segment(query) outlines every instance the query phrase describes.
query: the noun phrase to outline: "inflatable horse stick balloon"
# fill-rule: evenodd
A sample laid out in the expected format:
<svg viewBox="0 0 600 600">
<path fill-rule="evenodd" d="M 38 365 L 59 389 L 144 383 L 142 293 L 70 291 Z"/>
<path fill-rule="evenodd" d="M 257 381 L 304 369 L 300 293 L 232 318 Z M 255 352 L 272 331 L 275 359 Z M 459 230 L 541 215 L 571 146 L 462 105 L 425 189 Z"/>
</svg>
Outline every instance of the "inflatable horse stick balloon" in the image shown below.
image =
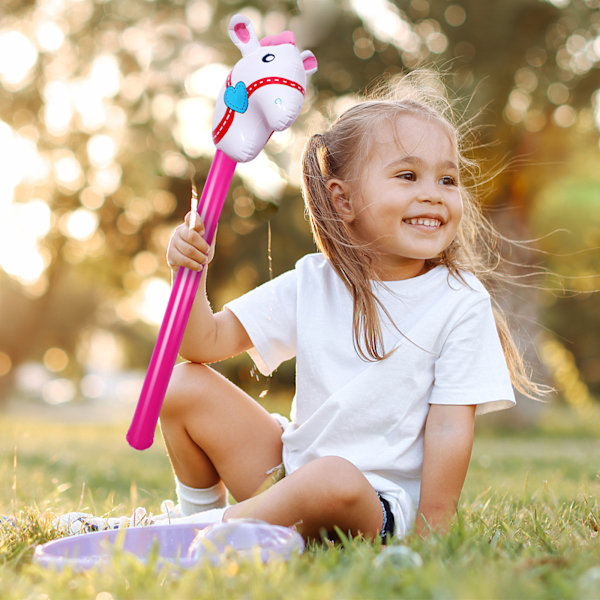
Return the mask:
<svg viewBox="0 0 600 600">
<path fill-rule="evenodd" d="M 310 51 L 300 52 L 295 45 L 293 33 L 285 32 L 259 41 L 249 20 L 241 15 L 234 15 L 229 24 L 229 35 L 241 52 L 242 56 L 227 77 L 216 104 L 212 135 L 217 150 L 198 204 L 198 212 L 204 222 L 206 242 L 212 244 L 221 210 L 237 163 L 250 161 L 257 156 L 274 131 L 283 131 L 291 125 L 299 114 L 303 103 L 307 76 L 317 71 L 317 61 Z M 151 447 L 162 404 L 202 273 L 179 267 L 127 438 L 132 447 L 141 450 Z"/>
</svg>

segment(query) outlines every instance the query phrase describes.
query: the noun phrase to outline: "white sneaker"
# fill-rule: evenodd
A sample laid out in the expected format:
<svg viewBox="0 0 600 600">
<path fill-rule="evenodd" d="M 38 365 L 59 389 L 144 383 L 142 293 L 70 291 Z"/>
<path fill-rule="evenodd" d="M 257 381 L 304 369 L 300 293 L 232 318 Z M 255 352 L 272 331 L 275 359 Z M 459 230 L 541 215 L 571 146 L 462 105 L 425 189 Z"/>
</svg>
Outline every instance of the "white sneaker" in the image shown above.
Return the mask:
<svg viewBox="0 0 600 600">
<path fill-rule="evenodd" d="M 176 519 L 183 517 L 180 506 L 179 504 L 175 505 L 174 501 L 168 499 L 161 502 L 161 514 L 156 515 L 151 517 L 155 524 L 167 524 L 171 522 Z"/>
<path fill-rule="evenodd" d="M 54 527 L 60 531 L 69 535 L 99 531 L 108 530 L 120 529 L 128 527 L 138 527 L 152 525 L 153 521 L 152 515 L 147 514 L 146 509 L 139 507 L 135 509 L 130 517 L 97 517 L 89 513 L 77 512 L 73 512 L 65 514 L 53 521 Z"/>
<path fill-rule="evenodd" d="M 73 512 L 65 514 L 53 521 L 54 527 L 63 533 L 70 535 L 100 531 L 120 529 L 130 527 L 141 527 L 158 524 L 195 523 L 217 523 L 222 521 L 222 516 L 227 507 L 216 509 L 212 509 L 191 515 L 183 516 L 179 505 L 175 505 L 172 500 L 166 500 L 161 503 L 161 514 L 155 515 L 150 514 L 142 507 L 136 508 L 130 517 L 125 516 L 119 517 L 98 517 L 89 513 Z"/>
</svg>

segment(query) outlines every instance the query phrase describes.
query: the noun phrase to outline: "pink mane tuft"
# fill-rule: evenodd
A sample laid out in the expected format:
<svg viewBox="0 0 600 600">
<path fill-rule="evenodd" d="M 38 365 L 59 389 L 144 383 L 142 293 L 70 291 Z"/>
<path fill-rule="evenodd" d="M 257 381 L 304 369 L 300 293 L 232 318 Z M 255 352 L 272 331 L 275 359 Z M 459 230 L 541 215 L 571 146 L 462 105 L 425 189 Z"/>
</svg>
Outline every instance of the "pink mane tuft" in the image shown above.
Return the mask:
<svg viewBox="0 0 600 600">
<path fill-rule="evenodd" d="M 285 31 L 281 33 L 274 36 L 269 36 L 265 37 L 260 40 L 260 46 L 274 46 L 288 43 L 294 45 L 295 45 L 295 40 L 293 32 L 289 31 Z"/>
</svg>

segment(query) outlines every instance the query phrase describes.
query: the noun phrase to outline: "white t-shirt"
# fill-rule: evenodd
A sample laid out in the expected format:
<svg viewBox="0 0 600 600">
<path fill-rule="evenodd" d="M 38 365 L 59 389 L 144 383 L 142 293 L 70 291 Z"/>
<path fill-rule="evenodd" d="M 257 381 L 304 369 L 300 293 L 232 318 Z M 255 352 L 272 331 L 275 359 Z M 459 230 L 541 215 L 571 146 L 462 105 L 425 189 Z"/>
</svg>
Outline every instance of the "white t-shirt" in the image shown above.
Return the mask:
<svg viewBox="0 0 600 600">
<path fill-rule="evenodd" d="M 396 328 L 380 313 L 385 351 L 396 350 L 384 360 L 369 362 L 359 356 L 354 347 L 352 329 L 353 308 L 351 294 L 322 254 L 310 254 L 298 261 L 295 268 L 264 284 L 226 305 L 239 319 L 253 343 L 250 355 L 261 372 L 268 376 L 284 361 L 296 356 L 296 392 L 291 409 L 291 422 L 283 428 L 283 460 L 286 472 L 290 473 L 314 459 L 325 456 L 340 456 L 352 462 L 390 503 L 395 517 L 397 535 L 403 536 L 412 526 L 418 504 L 423 457 L 424 427 L 430 404 L 477 405 L 476 414 L 507 408 L 516 403 L 492 312 L 489 295 L 478 279 L 468 272 L 461 273 L 466 284 L 451 276 L 445 267 L 439 266 L 420 276 L 404 280 L 373 284 L 377 295 L 393 318 Z"/>
</svg>

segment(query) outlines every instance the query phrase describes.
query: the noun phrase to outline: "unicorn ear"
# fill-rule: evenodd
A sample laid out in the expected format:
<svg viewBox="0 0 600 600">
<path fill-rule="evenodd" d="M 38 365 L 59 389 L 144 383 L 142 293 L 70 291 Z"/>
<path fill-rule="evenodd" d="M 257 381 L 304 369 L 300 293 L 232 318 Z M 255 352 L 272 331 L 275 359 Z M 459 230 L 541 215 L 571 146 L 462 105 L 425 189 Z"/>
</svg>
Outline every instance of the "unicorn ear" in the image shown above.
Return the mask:
<svg viewBox="0 0 600 600">
<path fill-rule="evenodd" d="M 304 68 L 306 75 L 310 75 L 317 71 L 317 61 L 315 55 L 311 51 L 305 50 L 299 55 L 303 63 Z"/>
<path fill-rule="evenodd" d="M 236 14 L 230 20 L 228 28 L 229 34 L 233 42 L 239 49 L 243 57 L 261 46 L 252 25 L 248 18 L 240 14 Z"/>
</svg>

